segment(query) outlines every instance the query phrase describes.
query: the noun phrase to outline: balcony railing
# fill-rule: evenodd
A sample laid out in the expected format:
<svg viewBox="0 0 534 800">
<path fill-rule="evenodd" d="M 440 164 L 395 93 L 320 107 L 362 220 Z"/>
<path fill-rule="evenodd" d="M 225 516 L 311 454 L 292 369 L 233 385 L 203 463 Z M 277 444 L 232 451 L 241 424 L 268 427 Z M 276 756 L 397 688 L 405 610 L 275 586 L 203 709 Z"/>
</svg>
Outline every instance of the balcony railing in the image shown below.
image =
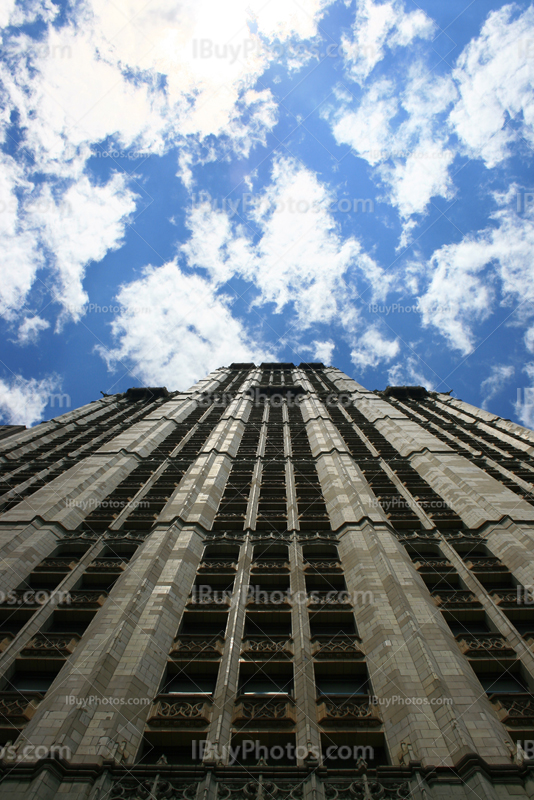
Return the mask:
<svg viewBox="0 0 534 800">
<path fill-rule="evenodd" d="M 286 696 L 285 697 L 269 698 L 270 699 L 260 698 L 248 699 L 240 698 L 235 706 L 234 713 L 232 719 L 232 723 L 243 723 L 252 722 L 256 724 L 296 724 L 296 711 L 293 700 Z"/>
<path fill-rule="evenodd" d="M 148 726 L 162 728 L 183 728 L 208 725 L 211 720 L 211 711 L 212 703 L 210 698 L 196 696 L 178 697 L 172 694 L 163 694 L 156 697 L 147 721 Z"/>
<path fill-rule="evenodd" d="M 510 727 L 523 727 L 534 728 L 534 696 L 526 693 L 522 694 L 499 694 L 490 694 L 490 699 L 496 709 L 498 715 L 501 722 Z"/>
<path fill-rule="evenodd" d="M 73 569 L 77 565 L 78 561 L 72 558 L 49 558 L 44 560 L 35 567 L 34 571 L 39 572 L 67 572 Z"/>
<path fill-rule="evenodd" d="M 452 607 L 456 608 L 461 607 L 470 607 L 479 606 L 480 604 L 475 594 L 469 591 L 463 590 L 452 591 L 440 590 L 441 591 L 431 594 L 437 606 L 442 608 L 447 607 Z"/>
<path fill-rule="evenodd" d="M 461 634 L 455 637 L 463 654 L 470 658 L 493 657 L 497 656 L 506 657 L 516 657 L 516 651 L 509 645 L 504 637 L 498 634 L 490 633 L 482 633 L 478 634 Z"/>
<path fill-rule="evenodd" d="M 199 592 L 198 593 L 194 592 L 188 597 L 187 603 L 191 605 L 204 607 L 209 606 L 229 606 L 231 597 L 229 591 L 212 591 L 208 594 L 205 595 Z"/>
<path fill-rule="evenodd" d="M 44 693 L 31 691 L 25 692 L 12 692 L 6 691 L 0 693 L 0 725 L 20 727 L 24 726 L 33 716 L 39 704 L 44 697 Z"/>
<path fill-rule="evenodd" d="M 495 603 L 500 606 L 509 607 L 511 606 L 516 607 L 526 604 L 521 592 L 526 587 L 519 587 L 513 591 L 501 590 L 497 590 L 491 591 L 491 596 Z"/>
<path fill-rule="evenodd" d="M 355 635 L 337 635 L 332 636 L 326 635 L 317 635 L 312 637 L 312 653 L 315 658 L 354 658 L 363 657 L 363 652 L 361 648 L 361 641 L 359 637 Z"/>
<path fill-rule="evenodd" d="M 316 590 L 312 590 L 308 592 L 308 601 L 311 606 L 332 606 L 345 607 L 350 606 L 349 593 L 344 590 L 330 590 L 326 591 Z"/>
<path fill-rule="evenodd" d="M 255 636 L 245 638 L 242 645 L 242 651 L 244 655 L 255 658 L 264 656 L 269 657 L 275 655 L 282 655 L 293 656 L 293 650 L 292 640 L 285 636 Z"/>
<path fill-rule="evenodd" d="M 251 566 L 253 571 L 269 572 L 273 573 L 286 572 L 289 570 L 289 563 L 281 560 L 275 560 L 262 559 L 253 562 Z"/>
<path fill-rule="evenodd" d="M 237 566 L 236 562 L 232 560 L 228 559 L 219 559 L 221 560 L 206 561 L 202 562 L 199 566 L 199 571 L 206 572 L 218 572 L 230 570 L 235 571 Z"/>
<path fill-rule="evenodd" d="M 424 560 L 417 559 L 414 563 L 414 565 L 418 571 L 431 571 L 444 572 L 455 571 L 451 562 L 446 559 Z"/>
<path fill-rule="evenodd" d="M 380 725 L 382 721 L 378 712 L 378 706 L 372 703 L 368 695 L 357 697 L 353 696 L 349 699 L 345 699 L 341 696 L 330 695 L 320 697 L 317 701 L 317 712 L 319 724 L 345 725 L 367 727 L 375 727 Z"/>
<path fill-rule="evenodd" d="M 123 571 L 126 567 L 128 562 L 126 562 L 119 558 L 115 559 L 108 558 L 110 559 L 96 559 L 88 566 L 86 571 L 90 573 L 93 572 L 114 572 Z"/>
<path fill-rule="evenodd" d="M 224 647 L 224 638 L 221 636 L 208 636 L 201 634 L 196 635 L 181 635 L 176 638 L 171 648 L 169 655 L 174 658 L 189 656 L 214 657 L 221 657 Z"/>
<path fill-rule="evenodd" d="M 55 657 L 67 657 L 72 653 L 78 644 L 81 638 L 78 634 L 48 633 L 39 633 L 31 639 L 29 643 L 24 647 L 21 653 L 22 656 Z"/>
<path fill-rule="evenodd" d="M 507 568 L 498 558 L 492 557 L 479 557 L 475 558 L 469 558 L 465 560 L 466 567 L 475 572 L 483 572 L 487 571 L 490 572 L 501 571 L 508 572 Z"/>
<path fill-rule="evenodd" d="M 311 572 L 315 571 L 319 572 L 332 571 L 341 571 L 341 565 L 338 561 L 334 560 L 318 560 L 316 561 L 306 561 L 304 565 L 305 570 Z"/>
</svg>

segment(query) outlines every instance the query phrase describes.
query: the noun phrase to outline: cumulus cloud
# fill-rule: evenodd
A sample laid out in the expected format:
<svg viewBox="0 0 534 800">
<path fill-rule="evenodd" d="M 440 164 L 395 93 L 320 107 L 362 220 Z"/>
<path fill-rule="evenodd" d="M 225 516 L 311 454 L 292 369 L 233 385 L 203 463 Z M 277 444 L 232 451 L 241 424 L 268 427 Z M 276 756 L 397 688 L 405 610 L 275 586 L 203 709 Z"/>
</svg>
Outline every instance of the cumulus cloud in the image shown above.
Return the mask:
<svg viewBox="0 0 534 800">
<path fill-rule="evenodd" d="M 66 191 L 59 202 L 54 201 L 49 186 L 45 187 L 37 199 L 28 203 L 26 207 L 26 224 L 32 227 L 50 254 L 50 265 L 55 279 L 54 300 L 63 306 L 59 324 L 68 316 L 77 321 L 83 314 L 83 308 L 89 298 L 82 285 L 87 264 L 92 261 L 98 262 L 111 250 L 118 248 L 122 243 L 126 225 L 136 206 L 136 195 L 128 189 L 125 175 L 116 173 L 105 185 L 94 185 L 84 176 Z"/>
<path fill-rule="evenodd" d="M 376 81 L 364 94 L 356 111 L 345 105 L 339 110 L 330 112 L 333 135 L 338 143 L 350 145 L 356 155 L 375 167 L 375 176 L 387 191 L 387 201 L 397 208 L 404 223 L 405 234 L 401 244 L 405 244 L 407 235 L 413 226 L 412 217 L 425 212 L 433 196 L 451 197 L 454 191 L 448 168 L 454 159 L 454 152 L 448 145 L 448 137 L 443 131 L 443 117 L 457 94 L 450 78 L 433 76 L 420 61 L 411 65 L 402 93 L 394 81 L 383 79 Z"/>
<path fill-rule="evenodd" d="M 287 158 L 274 161 L 270 182 L 260 194 L 236 197 L 223 208 L 206 195 L 192 208 L 188 220 L 190 239 L 180 246 L 179 255 L 186 263 L 182 269 L 177 263 L 160 268 L 150 267 L 146 278 L 123 286 L 116 300 L 125 307 L 113 327 L 116 345 L 108 359 L 110 365 L 121 359 L 134 364 L 146 380 L 157 375 L 170 381 L 177 364 L 191 376 L 213 368 L 210 353 L 215 351 L 214 363 L 223 364 L 225 355 L 232 361 L 254 361 L 251 352 L 262 348 L 252 346 L 253 334 L 231 315 L 230 300 L 240 300 L 231 283 L 234 276 L 248 282 L 245 299 L 261 321 L 264 307 L 286 315 L 285 337 L 297 337 L 314 326 L 335 323 L 350 342 L 359 328 L 358 293 L 368 289 L 370 298 L 384 297 L 391 280 L 354 237 L 344 239 L 331 212 L 331 204 L 338 205 L 335 195 L 313 173 Z M 332 339 L 317 338 L 308 348 L 315 358 L 330 362 L 334 346 Z M 147 300 L 154 309 L 149 316 L 129 318 L 128 307 L 145 307 Z M 174 292 L 187 299 L 179 303 L 180 312 L 160 311 L 176 307 L 167 297 Z M 190 311 L 198 302 L 200 308 L 198 319 Z M 259 236 L 252 237 L 251 221 L 258 228 Z M 184 347 L 190 354 L 190 364 L 184 356 Z M 185 267 L 196 271 L 195 275 L 186 274 Z M 202 337 L 203 325 L 211 332 Z M 195 347 L 202 355 L 198 359 L 194 354 Z M 156 365 L 159 359 L 165 364 L 159 369 Z"/>
<path fill-rule="evenodd" d="M 481 391 L 484 397 L 482 408 L 487 409 L 490 402 L 495 396 L 501 392 L 504 387 L 515 374 L 515 368 L 511 365 L 493 365 L 489 376 L 485 380 L 481 382 Z"/>
<path fill-rule="evenodd" d="M 470 157 L 483 159 L 488 167 L 493 167 L 509 155 L 511 144 L 524 138 L 532 145 L 534 141 L 534 7 L 530 6 L 514 20 L 516 8 L 511 3 L 490 14 L 478 37 L 469 43 L 459 58 L 453 75 L 459 88 L 460 98 L 450 115 L 450 123 L 454 131 L 462 141 Z M 507 124 L 511 119 L 519 125 Z"/>
<path fill-rule="evenodd" d="M 347 61 L 351 77 L 361 82 L 370 74 L 378 62 L 384 58 L 386 47 L 393 50 L 400 46 L 405 47 L 418 38 L 428 39 L 432 34 L 436 24 L 420 9 L 408 12 L 401 0 L 393 0 L 389 2 L 378 3 L 373 0 L 360 0 L 357 5 L 356 14 L 351 37 L 344 40 Z"/>
<path fill-rule="evenodd" d="M 370 367 L 374 368 L 383 362 L 387 363 L 399 354 L 400 346 L 398 340 L 389 340 L 384 337 L 377 326 L 372 326 L 361 335 L 358 339 L 358 343 L 351 352 L 351 359 L 355 366 L 363 372 Z"/>
<path fill-rule="evenodd" d="M 59 394 L 61 387 L 61 382 L 58 376 L 51 376 L 38 380 L 33 378 L 26 379 L 19 375 L 15 375 L 10 381 L 0 380 L 0 418 L 4 424 L 11 424 L 31 426 L 42 419 L 46 406 L 53 401 L 53 396 Z"/>
<path fill-rule="evenodd" d="M 466 355 L 473 349 L 475 341 L 474 324 L 488 318 L 496 305 L 497 289 L 501 290 L 501 303 L 518 303 L 524 314 L 529 312 L 528 302 L 534 300 L 534 287 L 532 283 L 532 263 L 531 256 L 534 246 L 534 223 L 527 217 L 520 217 L 512 206 L 517 191 L 513 186 L 507 195 L 495 195 L 495 199 L 502 207 L 492 216 L 496 224 L 477 233 L 466 236 L 458 243 L 441 247 L 432 256 L 427 267 L 430 281 L 426 290 L 418 299 L 424 327 L 433 327 L 446 337 L 451 347 Z"/>
<path fill-rule="evenodd" d="M 211 282 L 197 275 L 185 275 L 174 261 L 157 268 L 150 266 L 145 269 L 143 277 L 122 287 L 117 298 L 123 308 L 112 324 L 112 331 L 117 341 L 117 347 L 108 350 L 99 345 L 97 349 L 112 370 L 119 362 L 121 367 L 132 365 L 137 378 L 149 385 L 165 385 L 170 389 L 184 389 L 217 367 L 233 362 L 267 361 L 276 360 L 273 351 L 262 347 L 254 331 L 247 331 L 240 322 L 232 317 L 230 298 L 217 294 Z"/>
<path fill-rule="evenodd" d="M 24 304 L 39 268 L 43 263 L 43 255 L 39 252 L 37 239 L 34 233 L 20 228 L 19 219 L 20 202 L 18 195 L 28 187 L 28 182 L 25 178 L 22 170 L 11 157 L 0 157 L 0 237 L 2 256 L 2 281 L 0 281 L 0 315 L 9 320 L 14 319 Z"/>
<path fill-rule="evenodd" d="M 249 215 L 259 228 L 261 235 L 254 245 L 246 224 L 233 226 L 230 214 L 205 202 L 194 208 L 190 218 L 191 238 L 182 248 L 190 264 L 207 270 L 213 280 L 221 285 L 235 274 L 253 282 L 255 290 L 254 305 L 273 304 L 277 313 L 294 304 L 299 330 L 312 324 L 332 322 L 350 300 L 357 296 L 356 286 L 369 288 L 371 299 L 384 297 L 391 280 L 354 237 L 343 238 L 331 210 L 338 207 L 339 202 L 333 192 L 320 182 L 312 171 L 300 166 L 293 159 L 283 158 L 273 162 L 272 180 L 259 195 L 234 200 L 238 204 L 235 219 L 245 224 Z"/>
<path fill-rule="evenodd" d="M 65 25 L 52 24 L 58 7 L 48 0 L 38 3 L 31 0 L 23 8 L 7 1 L 0 12 L 0 25 L 28 23 L 40 16 L 44 25 L 37 39 L 14 27 L 4 41 L 4 59 L 0 69 L 1 100 L 0 135 L 3 139 L 14 115 L 20 128 L 24 151 L 32 157 L 15 161 L 5 155 L 0 180 L 0 237 L 4 259 L 0 303 L 0 313 L 12 321 L 23 306 L 41 268 L 52 270 L 53 293 L 62 306 L 58 330 L 67 318 L 77 321 L 88 298 L 82 284 L 87 266 L 121 245 L 125 226 L 138 198 L 128 187 L 128 176 L 116 174 L 105 184 L 92 185 L 84 171 L 88 158 L 105 148 L 162 155 L 170 146 L 181 145 L 180 170 L 188 187 L 193 183 L 192 165 L 197 161 L 214 159 L 213 148 L 219 148 L 217 157 L 228 157 L 232 150 L 245 156 L 277 122 L 277 106 L 269 89 L 255 89 L 257 79 L 279 52 L 268 45 L 310 38 L 317 34 L 317 24 L 330 0 L 273 0 L 267 8 L 261 0 L 236 0 L 222 5 L 211 0 L 189 1 L 177 7 L 173 0 L 159 0 L 148 5 L 142 0 L 131 0 L 125 10 L 97 0 L 76 6 Z M 47 177 L 47 183 L 33 183 L 36 170 Z M 213 136 L 207 154 L 201 147 L 203 140 Z M 33 326 L 32 340 L 40 328 Z M 23 326 L 20 342 L 26 341 Z"/>
<path fill-rule="evenodd" d="M 315 360 L 322 362 L 327 366 L 332 364 L 332 359 L 333 353 L 336 347 L 335 342 L 329 340 L 327 341 L 314 341 L 311 343 L 313 350 L 313 356 Z"/>
<path fill-rule="evenodd" d="M 19 326 L 18 331 L 17 343 L 23 345 L 31 343 L 36 343 L 40 332 L 50 327 L 50 323 L 46 320 L 36 315 L 26 317 Z"/>
<path fill-rule="evenodd" d="M 421 360 L 414 356 L 409 356 L 388 369 L 388 381 L 389 385 L 418 385 L 423 386 L 431 391 L 435 389 L 436 385 L 436 378 L 427 378 L 422 370 L 424 365 Z"/>
</svg>

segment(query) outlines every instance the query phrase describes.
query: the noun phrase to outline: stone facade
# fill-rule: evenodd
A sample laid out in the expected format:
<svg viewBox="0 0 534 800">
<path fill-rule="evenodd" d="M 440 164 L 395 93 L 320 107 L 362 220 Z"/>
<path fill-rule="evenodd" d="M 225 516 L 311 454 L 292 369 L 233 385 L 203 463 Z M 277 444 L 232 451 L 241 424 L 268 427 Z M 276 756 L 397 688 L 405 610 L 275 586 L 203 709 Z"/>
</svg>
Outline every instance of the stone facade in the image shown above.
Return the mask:
<svg viewBox="0 0 534 800">
<path fill-rule="evenodd" d="M 234 364 L 217 370 L 187 391 L 171 393 L 156 387 L 107 397 L 31 429 L 0 436 L 0 789 L 9 800 L 104 800 L 133 799 L 236 800 L 273 797 L 295 800 L 492 798 L 534 797 L 534 433 L 453 398 L 416 387 L 393 387 L 372 393 L 335 368 L 317 364 Z"/>
</svg>

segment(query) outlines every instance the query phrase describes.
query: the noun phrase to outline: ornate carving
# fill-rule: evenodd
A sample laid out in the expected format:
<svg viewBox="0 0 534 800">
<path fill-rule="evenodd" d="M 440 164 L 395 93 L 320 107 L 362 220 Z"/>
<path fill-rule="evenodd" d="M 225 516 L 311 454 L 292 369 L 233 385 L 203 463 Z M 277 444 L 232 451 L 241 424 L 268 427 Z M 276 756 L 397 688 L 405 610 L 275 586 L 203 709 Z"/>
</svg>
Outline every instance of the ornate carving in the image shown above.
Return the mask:
<svg viewBox="0 0 534 800">
<path fill-rule="evenodd" d="M 42 657 L 47 657 L 68 656 L 73 652 L 81 638 L 78 634 L 45 633 L 40 633 L 33 637 L 27 645 L 22 649 L 22 655 L 38 655 Z"/>
<path fill-rule="evenodd" d="M 195 800 L 198 782 L 191 783 L 179 780 L 167 780 L 160 775 L 144 780 L 130 775 L 129 777 L 116 779 L 109 795 L 109 800 Z"/>
<path fill-rule="evenodd" d="M 361 649 L 361 640 L 357 635 L 335 636 L 321 635 L 313 637 L 312 646 L 312 653 L 315 658 L 348 658 L 363 657 L 363 653 Z"/>
<path fill-rule="evenodd" d="M 331 531 L 324 531 L 312 532 L 298 531 L 298 541 L 301 542 L 317 541 L 318 542 L 324 541 L 329 543 L 332 541 L 338 541 L 338 536 L 335 532 Z"/>
<path fill-rule="evenodd" d="M 492 572 L 497 571 L 507 571 L 507 567 L 498 559 L 493 557 L 479 557 L 477 558 L 468 558 L 465 562 L 467 567 L 471 570 L 477 572 L 488 571 Z"/>
<path fill-rule="evenodd" d="M 53 572 L 62 571 L 69 572 L 77 563 L 77 561 L 70 558 L 47 558 L 35 567 L 35 571 L 44 572 L 49 571 Z"/>
<path fill-rule="evenodd" d="M 202 562 L 199 566 L 199 571 L 206 572 L 214 572 L 230 570 L 235 570 L 237 565 L 233 560 L 227 559 L 222 559 L 215 561 L 210 561 Z"/>
<path fill-rule="evenodd" d="M 261 637 L 247 637 L 243 642 L 242 650 L 244 654 L 252 657 L 278 655 L 293 655 L 292 641 L 286 637 Z"/>
<path fill-rule="evenodd" d="M 361 779 L 350 783 L 346 782 L 325 782 L 324 787 L 327 800 L 404 800 L 411 797 L 413 793 L 407 781 L 369 780 L 365 774 Z"/>
<path fill-rule="evenodd" d="M 494 656 L 515 656 L 515 652 L 506 641 L 506 639 L 501 635 L 489 633 L 483 633 L 479 634 L 461 634 L 456 637 L 461 650 L 465 655 L 471 658 L 475 657 Z"/>
<path fill-rule="evenodd" d="M 0 692 L 0 716 L 5 720 L 18 727 L 26 724 L 33 716 L 39 704 L 44 697 L 44 694 L 37 692 L 27 692 L 23 693 L 18 692 Z"/>
<path fill-rule="evenodd" d="M 109 558 L 105 559 L 95 559 L 92 563 L 88 565 L 87 570 L 89 572 L 103 572 L 107 571 L 116 572 L 124 569 L 126 564 L 121 558 Z"/>
<path fill-rule="evenodd" d="M 73 591 L 69 592 L 67 597 L 59 605 L 82 606 L 87 606 L 91 607 L 103 605 L 107 598 L 107 592 L 97 590 L 93 591 Z"/>
<path fill-rule="evenodd" d="M 243 700 L 236 704 L 232 720 L 234 722 L 245 722 L 253 720 L 256 723 L 264 721 L 270 723 L 275 721 L 279 723 L 288 723 L 293 724 L 296 720 L 296 713 L 293 703 L 287 699 L 271 699 L 267 700 Z"/>
<path fill-rule="evenodd" d="M 323 561 L 307 561 L 304 566 L 306 570 L 310 571 L 314 570 L 319 571 L 338 571 L 342 568 L 339 562 L 334 560 L 325 560 Z"/>
<path fill-rule="evenodd" d="M 280 781 L 274 782 L 270 780 L 266 780 L 260 775 L 258 780 L 246 782 L 220 782 L 218 785 L 218 791 L 217 796 L 218 800 L 261 800 L 267 798 L 279 798 L 279 800 L 299 800 L 303 797 L 304 787 L 304 782 L 301 780 L 296 782 Z"/>
<path fill-rule="evenodd" d="M 289 568 L 289 564 L 285 562 L 281 561 L 270 560 L 260 560 L 252 562 L 252 568 L 254 571 L 273 572 L 273 573 L 280 572 L 286 572 Z"/>
<path fill-rule="evenodd" d="M 441 535 L 446 539 L 451 540 L 462 540 L 468 543 L 471 541 L 474 543 L 479 544 L 484 541 L 485 541 L 485 537 L 481 534 L 474 531 L 441 531 Z"/>
<path fill-rule="evenodd" d="M 206 699 L 183 698 L 177 699 L 175 695 L 160 695 L 155 700 L 147 722 L 151 727 L 181 727 L 191 725 L 208 725 L 211 718 L 211 703 Z"/>
<path fill-rule="evenodd" d="M 516 606 L 521 604 L 522 597 L 519 590 L 525 587 L 518 587 L 517 591 L 492 591 L 491 596 L 494 601 L 497 605 L 512 605 Z"/>
<path fill-rule="evenodd" d="M 511 727 L 525 726 L 530 727 L 534 727 L 534 697 L 529 694 L 493 694 L 490 699 L 496 708 L 498 716 L 503 723 Z"/>
<path fill-rule="evenodd" d="M 378 712 L 378 707 L 370 702 L 369 697 L 367 695 L 360 697 L 351 697 L 348 701 L 341 698 L 325 697 L 320 698 L 317 705 L 318 719 L 321 724 L 328 723 L 338 724 L 353 723 L 363 723 L 366 727 L 369 725 L 376 726 L 381 724 L 381 719 Z"/>
<path fill-rule="evenodd" d="M 311 605 L 318 605 L 339 606 L 344 607 L 350 605 L 348 592 L 341 590 L 338 592 L 331 591 L 314 591 L 309 593 L 308 600 Z"/>
<path fill-rule="evenodd" d="M 418 571 L 435 570 L 443 571 L 444 570 L 454 570 L 453 564 L 446 559 L 425 560 L 425 561 L 419 559 L 413 563 Z"/>
<path fill-rule="evenodd" d="M 221 657 L 224 647 L 224 638 L 218 636 L 207 639 L 202 635 L 180 635 L 173 643 L 169 655 L 177 657 L 196 655 L 202 655 L 202 657 Z"/>
<path fill-rule="evenodd" d="M 465 590 L 460 590 L 456 591 L 441 591 L 438 593 L 433 593 L 432 596 L 436 604 L 441 607 L 446 607 L 450 606 L 454 607 L 461 606 L 467 606 L 480 605 L 478 600 L 472 592 Z"/>
</svg>

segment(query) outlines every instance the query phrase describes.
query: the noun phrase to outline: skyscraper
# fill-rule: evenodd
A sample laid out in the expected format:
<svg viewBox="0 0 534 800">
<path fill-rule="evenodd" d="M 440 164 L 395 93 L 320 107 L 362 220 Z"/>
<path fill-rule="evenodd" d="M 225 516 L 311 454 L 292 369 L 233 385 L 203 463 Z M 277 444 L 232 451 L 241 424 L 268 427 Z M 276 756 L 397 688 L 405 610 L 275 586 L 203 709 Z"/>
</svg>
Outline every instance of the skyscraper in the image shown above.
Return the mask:
<svg viewBox="0 0 534 800">
<path fill-rule="evenodd" d="M 534 458 L 534 432 L 450 397 L 410 385 L 371 392 L 338 370 L 319 364 L 235 364 L 216 370 L 186 392 L 139 388 L 105 398 L 30 429 L 1 435 L 0 685 L 1 791 L 9 800 L 117 800 L 121 798 L 188 800 L 340 800 L 534 797 Z"/>
</svg>

